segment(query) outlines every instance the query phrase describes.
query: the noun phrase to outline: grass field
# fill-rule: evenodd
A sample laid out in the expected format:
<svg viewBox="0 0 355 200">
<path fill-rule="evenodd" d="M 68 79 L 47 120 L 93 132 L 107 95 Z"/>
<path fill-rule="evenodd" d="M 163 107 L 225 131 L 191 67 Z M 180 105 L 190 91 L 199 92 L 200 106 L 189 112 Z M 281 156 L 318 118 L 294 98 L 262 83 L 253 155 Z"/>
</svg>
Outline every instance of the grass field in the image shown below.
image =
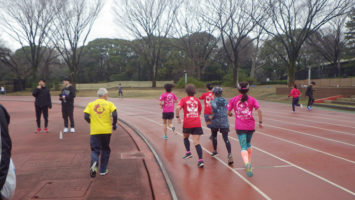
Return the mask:
<svg viewBox="0 0 355 200">
<path fill-rule="evenodd" d="M 289 98 L 285 95 L 276 95 L 275 88 L 278 87 L 287 87 L 283 85 L 271 85 L 265 86 L 260 86 L 252 87 L 249 92 L 249 95 L 254 97 L 260 100 L 272 101 L 277 102 L 287 103 L 291 102 L 291 98 Z M 124 94 L 124 98 L 132 98 L 153 99 L 158 99 L 160 95 L 164 92 L 164 88 L 124 88 L 123 92 Z M 82 97 L 96 97 L 96 90 L 81 90 L 77 92 L 77 96 Z M 230 98 L 238 94 L 238 90 L 234 88 L 224 87 L 224 98 Z M 31 90 L 26 90 L 26 91 L 10 93 L 7 95 L 22 96 L 26 96 L 31 95 Z M 180 98 L 186 95 L 184 89 L 174 88 L 173 92 Z M 114 98 L 118 98 L 118 93 L 116 89 L 109 89 L 109 96 Z M 197 97 L 206 91 L 205 89 L 199 88 L 196 95 Z M 61 91 L 51 91 L 51 96 L 57 96 Z M 304 104 L 307 100 L 302 96 L 299 102 Z"/>
</svg>

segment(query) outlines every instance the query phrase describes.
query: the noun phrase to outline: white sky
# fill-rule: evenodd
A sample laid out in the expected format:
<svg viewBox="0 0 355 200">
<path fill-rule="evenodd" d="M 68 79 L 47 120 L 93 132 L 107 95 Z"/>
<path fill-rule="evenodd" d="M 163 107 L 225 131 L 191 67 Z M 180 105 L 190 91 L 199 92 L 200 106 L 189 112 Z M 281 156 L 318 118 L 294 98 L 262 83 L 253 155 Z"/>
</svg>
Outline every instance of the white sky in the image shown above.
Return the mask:
<svg viewBox="0 0 355 200">
<path fill-rule="evenodd" d="M 116 38 L 132 40 L 135 37 L 130 36 L 124 29 L 119 27 L 119 25 L 114 23 L 115 18 L 113 12 L 112 13 L 113 0 L 104 0 L 105 4 L 100 14 L 96 20 L 94 25 L 87 40 L 87 42 L 89 42 L 98 38 Z M 5 33 L 0 33 L 0 39 L 5 45 L 5 46 L 9 48 L 13 51 L 14 51 L 22 46 L 15 40 L 9 36 Z"/>
</svg>

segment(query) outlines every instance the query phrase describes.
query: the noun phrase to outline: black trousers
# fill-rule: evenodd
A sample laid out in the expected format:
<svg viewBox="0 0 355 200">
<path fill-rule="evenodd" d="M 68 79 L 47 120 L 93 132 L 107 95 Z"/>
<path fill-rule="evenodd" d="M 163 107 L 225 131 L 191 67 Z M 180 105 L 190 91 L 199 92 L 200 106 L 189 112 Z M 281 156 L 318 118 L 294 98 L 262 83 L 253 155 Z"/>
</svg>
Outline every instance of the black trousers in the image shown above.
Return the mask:
<svg viewBox="0 0 355 200">
<path fill-rule="evenodd" d="M 74 119 L 73 115 L 74 109 L 74 105 L 70 104 L 69 105 L 63 104 L 62 105 L 62 116 L 64 120 L 64 127 L 68 127 L 68 119 L 69 117 L 70 121 L 71 128 L 74 128 Z"/>
<path fill-rule="evenodd" d="M 314 97 L 313 96 L 309 96 L 308 103 L 308 107 L 313 105 L 314 99 Z"/>
<path fill-rule="evenodd" d="M 43 116 L 45 121 L 45 128 L 49 127 L 48 126 L 48 107 L 43 107 L 35 106 L 36 113 L 36 117 L 37 127 L 40 128 L 41 128 L 41 116 L 43 112 Z"/>
<path fill-rule="evenodd" d="M 292 110 L 295 111 L 295 106 L 300 106 L 299 102 L 299 98 L 297 97 L 298 98 L 293 98 L 292 103 Z"/>
</svg>

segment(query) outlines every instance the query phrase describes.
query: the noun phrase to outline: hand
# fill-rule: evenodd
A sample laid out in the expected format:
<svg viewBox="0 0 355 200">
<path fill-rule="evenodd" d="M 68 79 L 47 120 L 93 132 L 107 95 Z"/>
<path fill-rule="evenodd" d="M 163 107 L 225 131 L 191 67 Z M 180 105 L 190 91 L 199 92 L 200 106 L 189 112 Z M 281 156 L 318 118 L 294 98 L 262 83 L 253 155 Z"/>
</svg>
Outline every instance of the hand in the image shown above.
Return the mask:
<svg viewBox="0 0 355 200">
<path fill-rule="evenodd" d="M 65 99 L 67 97 L 63 95 L 62 94 L 62 98 Z"/>
<path fill-rule="evenodd" d="M 263 128 L 262 122 L 259 122 L 259 128 Z"/>
<path fill-rule="evenodd" d="M 229 117 L 232 117 L 233 115 L 233 113 L 229 113 Z"/>
<path fill-rule="evenodd" d="M 40 89 L 43 87 L 40 85 L 38 85 L 37 88 Z"/>
<path fill-rule="evenodd" d="M 111 125 L 114 127 L 112 127 L 114 131 L 115 130 L 117 129 L 117 125 L 115 124 Z"/>
</svg>

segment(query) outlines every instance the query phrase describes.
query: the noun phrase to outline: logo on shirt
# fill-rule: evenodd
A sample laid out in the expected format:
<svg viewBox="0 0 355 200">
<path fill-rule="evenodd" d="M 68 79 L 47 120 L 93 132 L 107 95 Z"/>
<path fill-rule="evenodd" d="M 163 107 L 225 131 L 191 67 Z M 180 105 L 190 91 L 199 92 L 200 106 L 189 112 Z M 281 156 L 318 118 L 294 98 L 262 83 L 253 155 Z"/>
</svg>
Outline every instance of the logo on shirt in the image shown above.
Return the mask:
<svg viewBox="0 0 355 200">
<path fill-rule="evenodd" d="M 186 100 L 187 110 L 188 112 L 186 116 L 188 117 L 186 118 L 194 118 L 199 116 L 198 113 L 198 103 L 194 98 L 190 98 L 187 102 Z"/>
<path fill-rule="evenodd" d="M 208 94 L 210 95 L 206 96 L 206 105 L 207 107 L 211 107 L 211 101 L 215 98 L 213 98 L 212 94 Z"/>
<path fill-rule="evenodd" d="M 95 104 L 94 110 L 96 113 L 100 115 L 105 112 L 105 108 L 101 106 L 99 105 L 101 104 L 97 104 L 96 106 Z"/>
<path fill-rule="evenodd" d="M 172 106 L 174 101 L 173 96 L 172 94 L 168 94 L 166 97 L 165 106 L 168 107 Z"/>
<path fill-rule="evenodd" d="M 249 108 L 249 106 L 247 102 L 244 102 L 238 101 L 236 105 L 235 111 L 236 117 L 240 119 L 247 120 L 252 118 L 252 112 Z"/>
</svg>

